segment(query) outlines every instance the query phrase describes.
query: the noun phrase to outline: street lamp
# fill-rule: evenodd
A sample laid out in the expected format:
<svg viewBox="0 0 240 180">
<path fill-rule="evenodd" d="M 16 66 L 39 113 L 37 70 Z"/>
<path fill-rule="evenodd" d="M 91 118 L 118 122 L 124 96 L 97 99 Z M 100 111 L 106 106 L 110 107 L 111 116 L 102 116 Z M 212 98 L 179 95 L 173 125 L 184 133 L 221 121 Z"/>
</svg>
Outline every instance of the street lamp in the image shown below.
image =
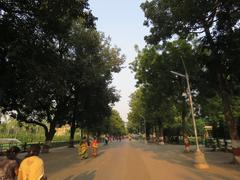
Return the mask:
<svg viewBox="0 0 240 180">
<path fill-rule="evenodd" d="M 193 103 L 192 98 L 190 85 L 189 80 L 189 76 L 184 62 L 182 58 L 181 59 L 184 68 L 185 74 L 186 75 L 173 71 L 169 71 L 172 73 L 178 76 L 185 78 L 187 83 L 187 93 L 189 100 L 191 114 L 193 123 L 195 139 L 196 144 L 195 161 L 195 167 L 199 168 L 200 169 L 204 169 L 208 168 L 208 164 L 206 162 L 204 155 L 200 150 L 198 140 L 197 130 L 196 126 L 196 122 L 194 114 Z"/>
<path fill-rule="evenodd" d="M 200 151 L 198 140 L 197 130 L 196 126 L 196 122 L 194 114 L 193 105 L 191 91 L 190 87 L 189 78 L 187 71 L 185 69 L 185 73 L 187 74 L 184 75 L 180 73 L 173 71 L 169 71 L 172 73 L 178 76 L 180 76 L 186 78 L 187 86 L 187 93 L 189 100 L 191 114 L 193 123 L 194 131 L 196 146 L 196 150 L 199 151 Z"/>
</svg>

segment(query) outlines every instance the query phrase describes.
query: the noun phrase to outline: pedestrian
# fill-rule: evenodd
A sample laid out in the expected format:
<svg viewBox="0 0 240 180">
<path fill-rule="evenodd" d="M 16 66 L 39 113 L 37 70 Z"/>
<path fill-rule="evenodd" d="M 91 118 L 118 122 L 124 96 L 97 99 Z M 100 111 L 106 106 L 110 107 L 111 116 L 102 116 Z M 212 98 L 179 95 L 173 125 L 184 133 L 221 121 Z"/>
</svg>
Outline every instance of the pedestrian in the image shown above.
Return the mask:
<svg viewBox="0 0 240 180">
<path fill-rule="evenodd" d="M 19 168 L 18 179 L 19 180 L 46 180 L 47 178 L 44 173 L 44 164 L 43 160 L 39 157 L 39 154 L 41 149 L 40 145 L 36 144 L 34 144 L 28 149 L 28 153 L 24 160 L 21 163 Z"/>
<path fill-rule="evenodd" d="M 87 138 L 85 137 L 83 137 L 82 141 L 81 141 L 79 150 L 79 154 L 81 157 L 81 159 L 87 159 L 88 157 L 88 145 Z"/>
<path fill-rule="evenodd" d="M 97 151 L 98 145 L 96 135 L 93 140 L 91 145 L 92 147 L 92 154 L 95 158 L 97 155 Z"/>
<path fill-rule="evenodd" d="M 104 139 L 105 141 L 105 145 L 108 145 L 108 137 L 106 135 Z"/>
<path fill-rule="evenodd" d="M 0 159 L 0 180 L 14 180 L 18 173 L 18 169 L 19 167 L 20 161 L 17 157 L 17 155 L 20 151 L 20 149 L 16 146 L 14 146 L 7 150 L 6 158 Z"/>
<path fill-rule="evenodd" d="M 184 139 L 182 140 L 184 140 L 184 144 L 185 148 L 184 152 L 190 152 L 190 144 L 189 139 L 187 135 L 184 135 Z"/>
</svg>

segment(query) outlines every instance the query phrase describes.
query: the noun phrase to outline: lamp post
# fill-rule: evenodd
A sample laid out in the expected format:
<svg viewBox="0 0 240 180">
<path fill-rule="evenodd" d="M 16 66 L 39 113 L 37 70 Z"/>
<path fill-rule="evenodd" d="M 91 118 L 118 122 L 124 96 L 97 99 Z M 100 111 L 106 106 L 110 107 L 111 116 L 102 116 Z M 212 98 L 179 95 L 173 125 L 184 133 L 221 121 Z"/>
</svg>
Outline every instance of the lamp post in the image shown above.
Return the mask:
<svg viewBox="0 0 240 180">
<path fill-rule="evenodd" d="M 187 93 L 189 101 L 190 106 L 190 110 L 192 118 L 194 131 L 196 145 L 195 160 L 195 167 L 199 168 L 200 169 L 204 169 L 208 168 L 208 164 L 206 162 L 204 155 L 200 150 L 198 140 L 197 130 L 196 126 L 196 122 L 194 113 L 193 104 L 192 98 L 190 85 L 189 80 L 189 76 L 184 62 L 182 58 L 181 59 L 184 68 L 185 74 L 186 75 L 173 71 L 169 71 L 172 73 L 178 76 L 185 78 L 187 83 Z"/>
<path fill-rule="evenodd" d="M 185 75 L 179 73 L 174 71 L 169 71 L 172 73 L 179 76 L 186 78 L 187 86 L 187 93 L 189 100 L 190 108 L 192 119 L 194 130 L 195 139 L 196 145 L 196 150 L 199 151 L 200 151 L 199 147 L 198 138 L 196 124 L 195 115 L 194 117 L 193 103 L 192 98 L 190 85 L 189 81 L 189 77 L 187 72 L 185 69 Z"/>
</svg>

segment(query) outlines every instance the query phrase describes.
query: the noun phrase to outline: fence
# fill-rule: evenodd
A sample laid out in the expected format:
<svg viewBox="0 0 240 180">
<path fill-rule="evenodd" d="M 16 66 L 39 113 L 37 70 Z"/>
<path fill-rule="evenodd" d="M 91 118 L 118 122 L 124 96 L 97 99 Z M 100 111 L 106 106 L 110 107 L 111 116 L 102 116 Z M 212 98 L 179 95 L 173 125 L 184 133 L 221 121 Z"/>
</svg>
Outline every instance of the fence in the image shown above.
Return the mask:
<svg viewBox="0 0 240 180">
<path fill-rule="evenodd" d="M 36 142 L 32 143 L 4 143 L 0 144 L 0 155 L 4 155 L 9 148 L 13 146 L 16 146 L 20 148 L 21 150 L 21 152 L 26 152 L 29 147 L 34 144 L 40 144 L 38 145 L 43 146 L 44 142 Z M 50 148 L 54 148 L 58 147 L 67 146 L 69 145 L 69 141 L 52 141 L 50 147 Z M 74 144 L 78 144 L 80 142 L 78 141 L 74 141 Z"/>
<path fill-rule="evenodd" d="M 213 148 L 211 149 L 215 151 L 217 150 L 230 151 L 231 153 L 232 149 L 232 144 L 230 139 L 220 139 L 210 138 L 205 141 L 205 146 L 209 148 Z"/>
</svg>

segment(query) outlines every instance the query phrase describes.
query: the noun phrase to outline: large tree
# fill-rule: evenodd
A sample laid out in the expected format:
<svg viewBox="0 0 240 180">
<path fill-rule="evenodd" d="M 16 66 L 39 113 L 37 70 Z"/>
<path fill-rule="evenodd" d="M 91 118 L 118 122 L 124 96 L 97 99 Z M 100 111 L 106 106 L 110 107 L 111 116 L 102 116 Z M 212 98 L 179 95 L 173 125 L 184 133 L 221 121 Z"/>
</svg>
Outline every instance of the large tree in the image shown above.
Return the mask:
<svg viewBox="0 0 240 180">
<path fill-rule="evenodd" d="M 3 111 L 10 111 L 15 110 L 18 120 L 39 125 L 45 129 L 46 143 L 51 141 L 55 133 L 55 127 L 60 126 L 65 123 L 66 116 L 69 110 L 66 106 L 68 105 L 70 87 L 68 83 L 69 75 L 71 71 L 71 62 L 74 60 L 72 56 L 73 52 L 69 45 L 68 39 L 71 34 L 71 27 L 74 20 L 81 19 L 81 25 L 83 29 L 87 29 L 94 28 L 94 18 L 89 10 L 87 1 L 79 1 L 75 0 L 65 1 L 49 1 L 6 1 L 0 3 L 0 14 L 1 39 L 0 48 L 0 93 L 1 107 L 3 107 Z M 49 126 L 43 123 L 43 120 L 47 120 Z"/>
<path fill-rule="evenodd" d="M 118 73 L 121 69 L 121 66 L 124 61 L 124 56 L 120 54 L 120 49 L 116 47 L 112 47 L 110 43 L 110 39 L 104 37 L 104 34 L 98 32 L 94 29 L 87 30 L 81 27 L 81 23 L 77 22 L 73 26 L 70 40 L 72 56 L 74 60 L 71 64 L 71 74 L 68 82 L 70 89 L 70 95 L 71 97 L 69 102 L 71 109 L 69 116 L 69 121 L 71 125 L 71 135 L 70 140 L 73 141 L 74 133 L 77 126 L 89 132 L 96 133 L 96 131 L 100 131 L 99 127 L 106 116 L 109 116 L 111 111 L 110 105 L 119 100 L 115 88 L 110 86 L 112 79 L 112 72 Z"/>
<path fill-rule="evenodd" d="M 125 127 L 124 122 L 120 116 L 119 112 L 117 110 L 113 109 L 111 111 L 111 115 L 104 120 L 104 125 L 103 123 L 104 129 L 104 133 L 115 136 L 122 136 L 126 134 L 126 130 Z"/>
<path fill-rule="evenodd" d="M 136 60 L 132 64 L 133 69 L 136 73 L 137 84 L 142 87 L 142 91 L 143 99 L 145 104 L 144 108 L 148 118 L 153 125 L 156 132 L 158 136 L 163 137 L 163 127 L 175 121 L 176 116 L 181 116 L 182 126 L 181 130 L 183 135 L 187 126 L 187 116 L 188 110 L 186 100 L 181 94 L 186 91 L 186 81 L 180 77 L 176 77 L 169 71 L 176 71 L 184 74 L 184 70 L 182 65 L 181 58 L 184 58 L 187 66 L 192 66 L 190 73 L 195 75 L 199 70 L 198 66 L 194 65 L 194 56 L 195 52 L 191 44 L 181 39 L 175 41 L 166 43 L 160 46 L 148 46 L 138 53 Z"/>
<path fill-rule="evenodd" d="M 202 63 L 202 67 L 205 73 L 208 74 L 207 79 L 210 83 L 211 87 L 216 87 L 216 91 L 222 99 L 224 116 L 229 128 L 230 136 L 232 140 L 233 152 L 236 160 L 239 160 L 240 152 L 240 146 L 237 127 L 237 118 L 233 112 L 233 96 L 239 96 L 240 71 L 239 68 L 240 36 L 240 27 L 239 23 L 240 15 L 240 2 L 232 0 L 227 1 L 223 0 L 208 1 L 190 0 L 175 1 L 169 0 L 153 0 L 151 1 L 147 1 L 141 5 L 146 17 L 145 25 L 149 26 L 151 34 L 146 37 L 146 41 L 151 44 L 157 44 L 175 37 L 189 38 L 194 36 L 198 41 L 198 44 L 203 50 L 208 52 L 206 57 Z"/>
<path fill-rule="evenodd" d="M 128 122 L 127 126 L 129 133 L 136 133 L 134 134 L 140 133 L 144 134 L 146 130 L 145 126 L 147 116 L 146 118 L 146 116 L 143 99 L 142 100 L 143 96 L 142 88 L 138 88 L 135 92 L 131 94 L 130 99 L 129 105 L 130 107 L 130 111 L 128 114 Z"/>
</svg>

